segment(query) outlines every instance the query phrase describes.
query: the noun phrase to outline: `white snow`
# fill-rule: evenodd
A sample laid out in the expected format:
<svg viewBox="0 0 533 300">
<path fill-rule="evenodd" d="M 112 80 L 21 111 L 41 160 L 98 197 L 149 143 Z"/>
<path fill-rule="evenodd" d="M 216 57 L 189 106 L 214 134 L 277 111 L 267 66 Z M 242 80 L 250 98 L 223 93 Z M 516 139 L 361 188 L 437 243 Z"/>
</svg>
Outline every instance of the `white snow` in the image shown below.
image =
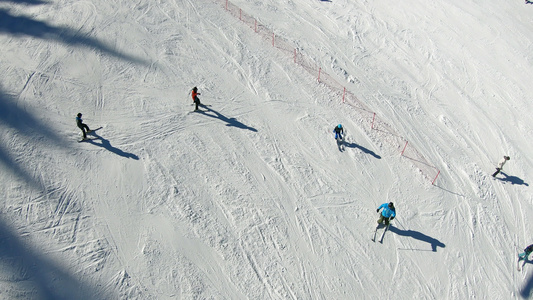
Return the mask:
<svg viewBox="0 0 533 300">
<path fill-rule="evenodd" d="M 516 253 L 531 243 L 533 118 L 533 4 L 504 0 L 390 1 L 235 0 L 231 2 L 299 51 L 343 85 L 380 118 L 397 136 L 370 128 L 371 119 L 345 103 L 323 83 L 225 9 L 225 0 L 92 1 L 2 0 L 0 8 L 0 299 L 528 299 L 533 289 L 533 265 L 528 262 L 520 273 L 516 267 Z M 394 201 L 398 214 L 382 244 L 371 242 L 380 203 Z M 78 111 L 95 132 L 99 139 L 78 143 L 81 136 L 74 119 Z M 338 151 L 331 130 L 340 122 L 347 130 L 346 151 Z M 189 91 L 196 85 L 208 110 L 194 113 Z M 496 180 L 490 177 L 503 154 L 512 157 Z M 403 145 L 391 140 L 409 141 L 405 156 L 400 155 Z"/>
</svg>

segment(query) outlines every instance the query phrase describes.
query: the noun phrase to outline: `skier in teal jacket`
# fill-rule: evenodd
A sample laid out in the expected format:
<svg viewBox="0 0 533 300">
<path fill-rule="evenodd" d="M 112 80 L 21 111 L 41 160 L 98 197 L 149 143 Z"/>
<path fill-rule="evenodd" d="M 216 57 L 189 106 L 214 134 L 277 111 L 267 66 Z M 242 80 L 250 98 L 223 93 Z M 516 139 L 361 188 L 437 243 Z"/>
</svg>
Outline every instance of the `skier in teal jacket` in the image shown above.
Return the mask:
<svg viewBox="0 0 533 300">
<path fill-rule="evenodd" d="M 385 203 L 380 206 L 377 208 L 377 212 L 379 212 L 381 208 L 382 209 L 383 209 L 378 220 L 378 224 L 382 224 L 384 221 L 386 226 L 388 226 L 390 221 L 391 221 L 395 218 L 396 214 L 395 208 L 393 203 L 391 202 L 389 203 Z"/>
<path fill-rule="evenodd" d="M 519 261 L 522 260 L 527 260 L 527 259 L 531 252 L 533 252 L 533 244 L 528 246 L 524 249 L 524 252 L 519 254 Z"/>
</svg>

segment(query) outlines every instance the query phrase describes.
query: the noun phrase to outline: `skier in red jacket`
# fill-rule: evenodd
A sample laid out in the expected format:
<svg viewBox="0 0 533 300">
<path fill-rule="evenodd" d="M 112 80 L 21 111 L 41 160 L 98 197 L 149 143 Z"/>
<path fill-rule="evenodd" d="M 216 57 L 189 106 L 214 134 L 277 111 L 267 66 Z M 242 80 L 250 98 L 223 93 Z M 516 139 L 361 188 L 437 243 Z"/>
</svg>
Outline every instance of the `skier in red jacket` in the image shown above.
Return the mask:
<svg viewBox="0 0 533 300">
<path fill-rule="evenodd" d="M 195 102 L 195 111 L 197 111 L 199 106 L 200 104 L 201 106 L 200 98 L 199 100 L 198 95 L 202 95 L 196 91 L 198 91 L 197 87 L 193 87 L 192 92 L 191 90 L 191 94 L 194 104 Z"/>
</svg>

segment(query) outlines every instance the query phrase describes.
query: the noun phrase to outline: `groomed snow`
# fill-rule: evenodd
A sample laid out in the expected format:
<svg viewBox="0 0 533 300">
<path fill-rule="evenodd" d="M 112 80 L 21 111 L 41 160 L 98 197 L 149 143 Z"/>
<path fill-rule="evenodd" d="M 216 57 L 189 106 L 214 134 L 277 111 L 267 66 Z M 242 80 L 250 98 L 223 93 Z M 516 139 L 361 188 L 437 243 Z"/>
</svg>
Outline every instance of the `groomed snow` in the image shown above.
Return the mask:
<svg viewBox="0 0 533 300">
<path fill-rule="evenodd" d="M 93 1 L 0 0 L 0 299 L 528 299 L 533 289 L 533 265 L 529 261 L 517 272 L 516 254 L 531 243 L 533 144 L 533 4 L 504 0 L 388 1 L 235 0 L 231 2 L 303 52 L 383 119 L 440 173 L 434 185 L 416 162 L 400 154 L 398 147 L 370 128 L 370 123 L 286 55 L 225 10 L 223 0 Z M 371 241 L 379 204 L 394 201 L 398 214 L 382 243 Z M 98 138 L 78 144 L 81 134 L 74 119 L 79 111 Z M 348 132 L 345 152 L 338 150 L 331 130 L 341 122 Z M 188 91 L 197 85 L 202 102 L 210 105 L 195 113 Z M 503 154 L 512 157 L 496 180 L 490 177 Z"/>
</svg>

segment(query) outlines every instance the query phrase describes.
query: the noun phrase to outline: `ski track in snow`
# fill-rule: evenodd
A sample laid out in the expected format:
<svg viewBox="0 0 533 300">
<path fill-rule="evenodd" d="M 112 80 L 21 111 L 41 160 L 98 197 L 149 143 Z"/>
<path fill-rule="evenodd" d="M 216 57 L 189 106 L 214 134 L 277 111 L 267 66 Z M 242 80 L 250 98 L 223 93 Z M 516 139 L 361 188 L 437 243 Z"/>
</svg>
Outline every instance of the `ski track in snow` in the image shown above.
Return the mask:
<svg viewBox="0 0 533 300">
<path fill-rule="evenodd" d="M 531 57 L 530 7 L 521 3 L 451 1 L 442 3 L 412 0 L 399 6 L 384 2 L 314 1 L 233 1 L 341 82 L 413 147 L 405 157 L 400 157 L 394 134 L 370 129 L 370 122 L 352 107 L 331 98 L 330 91 L 246 25 L 226 12 L 222 1 L 161 1 L 155 3 L 122 1 L 21 3 L 8 1 L 0 3 L 0 25 L 0 68 L 4 75 L 0 81 L 0 187 L 5 197 L 1 210 L 0 298 L 19 299 L 343 299 L 347 298 L 450 299 L 518 299 L 529 293 L 530 263 L 516 274 L 516 251 L 530 243 L 527 229 L 532 201 L 528 175 L 531 169 L 531 90 L 525 78 L 532 78 Z M 393 200 L 399 212 L 382 243 L 369 241 L 377 221 L 376 206 Z M 91 142 L 75 143 L 81 136 L 73 118 L 79 111 L 90 128 L 101 127 Z M 442 172 L 433 187 L 415 160 L 420 155 Z M 338 122 L 346 127 L 345 150 L 339 152 L 331 131 Z M 210 105 L 195 113 L 189 91 L 198 85 L 202 102 Z M 502 155 L 513 157 L 497 180 L 490 176 Z"/>
</svg>

